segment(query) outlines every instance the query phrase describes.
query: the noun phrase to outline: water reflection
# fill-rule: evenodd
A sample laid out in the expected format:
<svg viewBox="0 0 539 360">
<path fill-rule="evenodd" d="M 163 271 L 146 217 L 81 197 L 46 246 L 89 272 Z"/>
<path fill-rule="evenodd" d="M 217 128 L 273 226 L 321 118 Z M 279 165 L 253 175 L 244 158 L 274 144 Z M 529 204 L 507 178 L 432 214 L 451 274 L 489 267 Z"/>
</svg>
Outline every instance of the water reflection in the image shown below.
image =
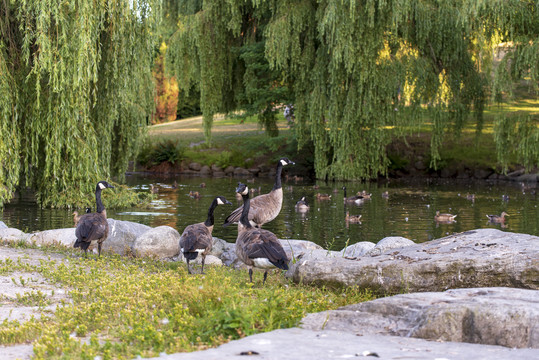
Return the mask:
<svg viewBox="0 0 539 360">
<path fill-rule="evenodd" d="M 443 181 L 438 182 L 418 180 L 412 182 L 394 181 L 387 183 L 345 183 L 349 194 L 364 193 L 373 195 L 357 203 L 343 201 L 343 183 L 308 183 L 292 178 L 283 184 L 284 193 L 283 208 L 280 215 L 264 227 L 282 238 L 311 240 L 325 247 L 337 250 L 349 243 L 364 241 L 376 242 L 387 236 L 403 236 L 420 243 L 454 233 L 479 228 L 496 228 L 509 231 L 539 235 L 539 212 L 536 195 L 527 184 L 525 193 L 521 184 L 504 182 L 499 183 Z M 209 205 L 216 195 L 223 196 L 236 205 L 218 207 L 215 211 L 216 224 L 213 235 L 234 243 L 237 235 L 236 226 L 220 227 L 228 213 L 241 204 L 241 197 L 238 202 L 234 192 L 239 178 L 208 178 L 180 177 L 160 179 L 154 177 L 130 176 L 127 183 L 138 191 L 153 191 L 157 199 L 146 209 L 106 209 L 110 218 L 137 222 L 152 226 L 169 225 L 181 232 L 186 225 L 206 220 Z M 7 205 L 0 217 L 8 226 L 18 228 L 26 232 L 73 226 L 72 210 L 40 209 L 25 199 L 19 199 L 19 203 Z M 257 179 L 255 184 L 248 183 L 255 191 L 251 196 L 269 192 L 273 185 L 272 179 Z M 455 221 L 435 221 L 436 211 L 456 215 Z M 486 215 L 508 213 L 509 215 L 504 222 L 492 222 Z M 303 196 L 309 205 L 309 210 L 297 211 L 295 205 Z M 360 222 L 346 221 L 347 211 L 350 217 L 361 216 Z"/>
</svg>

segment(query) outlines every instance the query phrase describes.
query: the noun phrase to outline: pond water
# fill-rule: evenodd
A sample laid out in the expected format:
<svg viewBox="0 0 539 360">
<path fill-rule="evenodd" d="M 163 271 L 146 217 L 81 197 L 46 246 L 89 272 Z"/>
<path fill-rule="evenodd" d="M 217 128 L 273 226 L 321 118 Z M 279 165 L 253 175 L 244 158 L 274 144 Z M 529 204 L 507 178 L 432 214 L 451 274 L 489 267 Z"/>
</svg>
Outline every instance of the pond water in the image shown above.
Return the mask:
<svg viewBox="0 0 539 360">
<path fill-rule="evenodd" d="M 283 239 L 300 239 L 309 240 L 331 250 L 341 250 L 345 245 L 363 241 L 377 242 L 386 236 L 402 236 L 417 242 L 423 242 L 455 233 L 480 228 L 496 228 L 507 231 L 539 235 L 539 212 L 537 196 L 534 189 L 523 190 L 520 183 L 506 182 L 459 182 L 455 180 L 441 180 L 413 179 L 415 180 L 364 183 L 354 182 L 305 182 L 283 181 L 284 198 L 282 210 L 278 217 L 263 227 Z M 264 193 L 270 192 L 274 180 L 256 178 L 253 184 L 237 178 L 206 178 L 181 176 L 162 178 L 138 175 L 127 176 L 127 184 L 138 191 L 149 191 L 152 183 L 157 190 L 156 198 L 147 209 L 107 209 L 108 218 L 137 222 L 152 226 L 166 225 L 174 227 L 181 233 L 186 225 L 204 221 L 211 201 L 217 195 L 225 196 L 235 206 L 219 206 L 215 212 L 214 236 L 233 242 L 237 235 L 237 226 L 220 227 L 228 214 L 240 203 L 236 199 L 234 191 L 239 180 Z M 28 201 L 20 200 L 16 203 L 7 204 L 0 214 L 0 219 L 10 226 L 29 232 L 73 226 L 71 210 L 43 209 Z M 348 197 L 363 189 L 372 194 L 371 198 L 358 205 L 351 205 L 343 203 L 343 184 L 347 187 Z M 437 210 L 443 213 L 457 214 L 456 222 L 448 224 L 435 222 L 434 217 Z M 489 223 L 486 214 L 500 214 L 503 210 L 509 214 L 504 225 Z M 306 197 L 311 209 L 304 213 L 296 212 L 294 205 L 302 196 Z M 362 215 L 361 223 L 346 223 L 345 218 L 346 210 L 352 215 Z M 331 195 L 331 200 L 316 200 L 316 193 L 326 193 Z M 201 199 L 193 199 L 188 195 L 190 191 L 199 191 Z M 475 194 L 474 201 L 467 199 L 467 194 Z M 385 191 L 389 192 L 387 198 L 382 196 Z M 176 189 L 173 185 L 175 180 L 178 185 Z M 206 187 L 200 187 L 204 181 Z"/>
</svg>

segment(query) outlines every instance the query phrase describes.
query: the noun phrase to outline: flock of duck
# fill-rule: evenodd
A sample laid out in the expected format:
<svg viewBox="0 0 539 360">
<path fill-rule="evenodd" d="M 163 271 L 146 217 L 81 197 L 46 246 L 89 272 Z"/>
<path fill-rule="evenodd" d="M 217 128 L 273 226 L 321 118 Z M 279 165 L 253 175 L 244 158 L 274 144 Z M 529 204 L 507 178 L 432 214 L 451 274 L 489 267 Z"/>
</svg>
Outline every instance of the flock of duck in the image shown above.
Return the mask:
<svg viewBox="0 0 539 360">
<path fill-rule="evenodd" d="M 249 270 L 249 278 L 252 283 L 253 268 L 259 268 L 264 270 L 263 284 L 266 282 L 268 269 L 276 268 L 287 270 L 289 261 L 288 257 L 276 235 L 270 231 L 260 228 L 266 223 L 275 219 L 282 209 L 283 195 L 281 180 L 282 166 L 295 163 L 287 158 L 282 158 L 278 162 L 274 187 L 269 193 L 260 195 L 250 199 L 250 191 L 247 185 L 239 183 L 235 191 L 243 200 L 243 205 L 234 210 L 225 220 L 224 226 L 236 223 L 238 224 L 238 234 L 236 242 L 236 254 L 241 261 L 246 264 Z M 206 221 L 186 226 L 180 237 L 180 250 L 186 260 L 188 273 L 192 273 L 190 262 L 200 255 L 203 274 L 206 255 L 211 251 L 213 242 L 212 233 L 214 225 L 214 209 L 220 205 L 231 205 L 232 203 L 222 196 L 216 196 L 209 207 Z M 100 256 L 102 244 L 106 239 L 108 234 L 108 224 L 106 216 L 106 211 L 101 200 L 101 194 L 102 190 L 113 187 L 105 181 L 99 181 L 96 187 L 96 213 L 88 212 L 80 216 L 74 212 L 74 219 L 76 227 L 76 239 L 74 247 L 80 247 L 87 255 L 87 250 L 92 241 L 96 241 L 98 245 L 98 256 Z"/>
<path fill-rule="evenodd" d="M 264 270 L 263 285 L 266 280 L 268 270 L 272 268 L 287 270 L 289 260 L 280 242 L 275 234 L 260 227 L 276 218 L 281 211 L 283 200 L 283 192 L 281 180 L 282 167 L 295 163 L 284 156 L 278 161 L 274 186 L 269 193 L 259 195 L 251 199 L 249 194 L 254 191 L 246 185 L 240 182 L 235 190 L 237 196 L 243 200 L 243 204 L 230 213 L 224 222 L 224 226 L 238 223 L 238 233 L 236 241 L 236 254 L 241 261 L 246 264 L 249 270 L 249 278 L 252 283 L 253 268 L 260 268 Z M 192 273 L 190 261 L 195 260 L 200 254 L 203 274 L 206 255 L 210 253 L 213 244 L 212 233 L 214 225 L 214 211 L 218 205 L 232 205 L 232 203 L 222 196 L 216 196 L 209 207 L 206 221 L 186 226 L 180 237 L 180 250 L 186 260 L 188 273 Z M 108 224 L 106 216 L 106 211 L 101 200 L 101 190 L 114 187 L 104 181 L 99 181 L 96 187 L 96 212 L 92 214 L 90 208 L 86 208 L 86 213 L 80 217 L 75 211 L 74 218 L 76 229 L 76 239 L 74 247 L 79 247 L 86 253 L 91 242 L 96 241 L 98 245 L 98 256 L 100 256 L 102 243 L 106 240 L 108 233 Z M 371 194 L 364 191 L 348 197 L 345 186 L 342 186 L 345 204 L 359 204 L 371 198 Z M 453 223 L 457 215 L 450 214 L 437 211 L 434 220 L 441 223 Z M 304 196 L 294 205 L 298 212 L 308 211 L 309 205 Z M 503 211 L 501 215 L 487 215 L 488 220 L 493 223 L 504 223 L 507 213 Z M 346 212 L 345 222 L 350 223 L 361 223 L 361 215 L 351 215 Z M 319 200 L 330 200 L 331 195 L 318 193 L 315 197 Z M 200 198 L 194 193 L 189 193 L 192 198 Z M 387 191 L 382 194 L 383 198 L 388 198 Z"/>
</svg>

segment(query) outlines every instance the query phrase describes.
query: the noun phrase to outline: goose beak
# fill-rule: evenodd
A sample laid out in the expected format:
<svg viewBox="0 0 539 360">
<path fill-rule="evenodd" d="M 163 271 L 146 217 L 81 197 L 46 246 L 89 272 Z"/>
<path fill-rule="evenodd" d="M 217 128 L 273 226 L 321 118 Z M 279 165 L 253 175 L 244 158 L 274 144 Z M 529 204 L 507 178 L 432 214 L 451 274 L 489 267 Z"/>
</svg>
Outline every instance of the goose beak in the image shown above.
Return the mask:
<svg viewBox="0 0 539 360">
<path fill-rule="evenodd" d="M 230 201 L 227 200 L 226 199 L 225 204 L 229 205 L 233 205 L 232 204 Z"/>
</svg>

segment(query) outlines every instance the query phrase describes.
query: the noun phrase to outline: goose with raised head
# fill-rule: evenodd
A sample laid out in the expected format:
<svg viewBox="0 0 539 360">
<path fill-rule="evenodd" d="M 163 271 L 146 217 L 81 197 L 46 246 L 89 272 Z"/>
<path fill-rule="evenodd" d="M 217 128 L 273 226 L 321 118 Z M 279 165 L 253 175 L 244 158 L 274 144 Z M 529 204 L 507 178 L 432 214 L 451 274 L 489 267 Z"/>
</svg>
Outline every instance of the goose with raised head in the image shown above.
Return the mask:
<svg viewBox="0 0 539 360">
<path fill-rule="evenodd" d="M 486 215 L 488 219 L 489 222 L 496 223 L 504 223 L 506 219 L 505 220 L 505 216 L 509 216 L 509 213 L 508 215 L 505 211 L 498 215 Z"/>
<path fill-rule="evenodd" d="M 188 273 L 192 274 L 189 264 L 190 260 L 195 260 L 200 253 L 202 259 L 202 268 L 201 272 L 203 273 L 206 255 L 211 251 L 213 243 L 212 233 L 214 225 L 214 210 L 218 205 L 233 204 L 221 196 L 216 196 L 209 207 L 207 218 L 204 222 L 188 225 L 184 230 L 180 238 L 180 248 L 186 260 Z"/>
<path fill-rule="evenodd" d="M 236 253 L 239 259 L 249 267 L 249 274 L 250 282 L 252 282 L 253 267 L 264 269 L 263 285 L 265 283 L 269 269 L 276 268 L 288 270 L 288 264 L 289 260 L 283 248 L 276 235 L 267 230 L 253 227 L 248 217 L 250 210 L 249 189 L 245 184 L 239 183 L 236 192 L 242 195 L 244 202 L 242 212 L 238 226 L 238 234 L 236 242 Z"/>
<path fill-rule="evenodd" d="M 87 250 L 93 240 L 98 242 L 98 256 L 100 256 L 102 244 L 106 239 L 108 235 L 108 225 L 106 211 L 101 199 L 101 191 L 107 188 L 115 188 L 105 181 L 99 181 L 96 186 L 95 194 L 96 200 L 96 212 L 82 215 L 78 222 L 75 233 L 77 239 L 74 244 L 74 248 L 79 247 L 87 254 Z"/>
<path fill-rule="evenodd" d="M 440 212 L 436 210 L 435 221 L 440 222 L 454 222 L 457 215 L 455 215 L 447 213 L 440 214 Z"/>
<path fill-rule="evenodd" d="M 346 186 L 343 186 L 342 188 L 343 192 L 343 196 L 344 202 L 349 203 L 360 204 L 362 203 L 364 199 L 363 196 L 359 195 L 355 195 L 353 196 L 347 197 L 347 191 Z"/>
<path fill-rule="evenodd" d="M 281 179 L 282 169 L 285 165 L 296 164 L 284 156 L 278 161 L 274 186 L 270 192 L 266 194 L 259 195 L 250 200 L 250 211 L 248 214 L 248 218 L 252 226 L 260 227 L 264 224 L 271 221 L 277 217 L 281 210 L 283 199 L 283 193 Z M 242 214 L 243 205 L 236 209 L 225 219 L 224 226 L 234 223 L 238 223 Z"/>
</svg>

